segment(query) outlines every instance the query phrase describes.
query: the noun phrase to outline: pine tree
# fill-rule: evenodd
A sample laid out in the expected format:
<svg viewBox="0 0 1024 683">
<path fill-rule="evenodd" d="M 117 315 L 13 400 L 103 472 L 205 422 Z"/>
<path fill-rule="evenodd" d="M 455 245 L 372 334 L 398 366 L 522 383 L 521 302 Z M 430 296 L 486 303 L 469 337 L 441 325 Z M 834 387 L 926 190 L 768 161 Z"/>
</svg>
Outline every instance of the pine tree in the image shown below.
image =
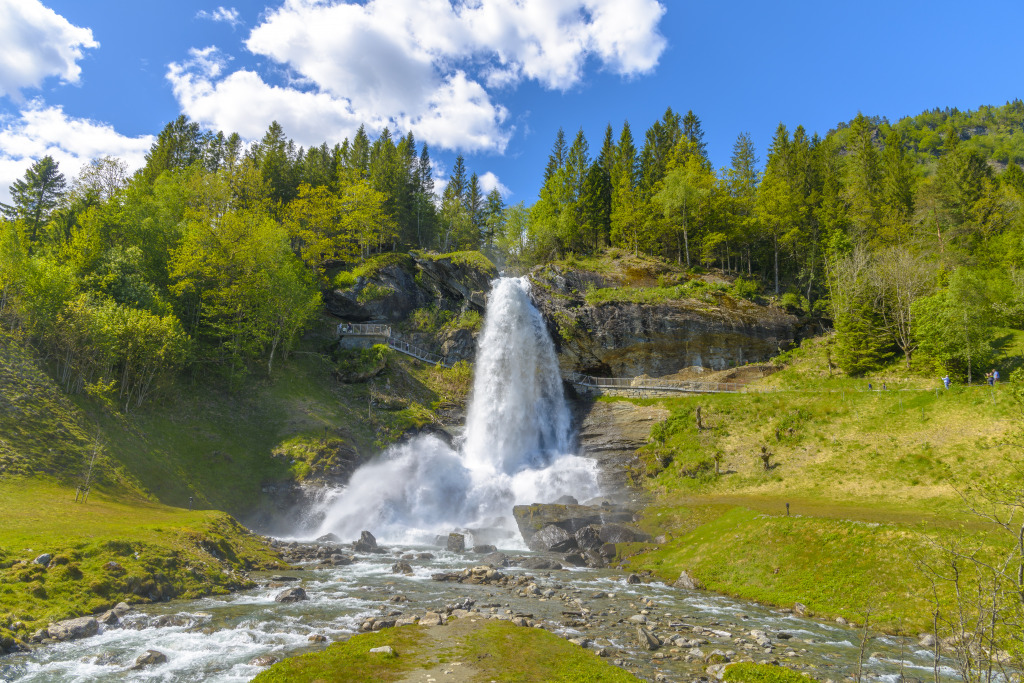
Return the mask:
<svg viewBox="0 0 1024 683">
<path fill-rule="evenodd" d="M 11 184 L 9 189 L 13 205 L 3 205 L 4 213 L 13 218 L 22 220 L 28 232 L 29 245 L 33 245 L 37 242 L 39 229 L 48 222 L 52 213 L 64 196 L 66 180 L 64 175 L 59 170 L 59 164 L 49 154 L 33 164 L 26 172 L 24 177 Z"/>
<path fill-rule="evenodd" d="M 700 119 L 696 116 L 692 110 L 689 110 L 682 120 L 682 131 L 684 138 L 689 141 L 692 152 L 706 160 L 707 158 L 706 145 Z"/>
<path fill-rule="evenodd" d="M 564 166 L 566 157 L 566 146 L 564 130 L 560 127 L 556 135 L 556 139 L 545 169 L 543 180 L 545 184 L 553 177 L 556 172 Z"/>
</svg>

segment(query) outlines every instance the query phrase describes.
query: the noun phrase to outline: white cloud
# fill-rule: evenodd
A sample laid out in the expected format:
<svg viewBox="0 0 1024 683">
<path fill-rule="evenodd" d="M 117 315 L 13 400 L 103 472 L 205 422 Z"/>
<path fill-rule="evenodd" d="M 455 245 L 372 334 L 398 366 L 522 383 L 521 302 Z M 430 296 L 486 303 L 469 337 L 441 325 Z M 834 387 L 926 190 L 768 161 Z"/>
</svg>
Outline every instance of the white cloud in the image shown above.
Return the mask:
<svg viewBox="0 0 1024 683">
<path fill-rule="evenodd" d="M 510 189 L 502 183 L 496 175 L 489 171 L 479 176 L 478 180 L 482 191 L 487 194 L 496 189 L 503 198 L 509 197 L 512 193 Z"/>
<path fill-rule="evenodd" d="M 79 83 L 81 68 L 77 63 L 83 56 L 83 49 L 100 47 L 90 29 L 74 26 L 67 19 L 41 4 L 38 0 L 0 0 L 0 23 L 3 45 L 0 49 L 0 96 L 7 95 L 21 102 L 21 90 L 28 88 L 39 88 L 47 77 L 55 76 L 67 83 Z"/>
<path fill-rule="evenodd" d="M 588 59 L 619 75 L 632 76 L 653 70 L 666 44 L 656 28 L 666 8 L 656 0 L 348 0 L 285 0 L 281 6 L 268 12 L 247 38 L 246 47 L 256 55 L 266 57 L 288 70 L 285 87 L 273 86 L 254 71 L 240 71 L 224 76 L 205 67 L 199 54 L 180 64 L 171 64 L 168 75 L 185 113 L 216 129 L 243 131 L 237 122 L 241 101 L 246 111 L 265 111 L 268 121 L 276 119 L 301 143 L 310 144 L 332 138 L 341 121 L 413 132 L 428 144 L 454 150 L 504 152 L 513 131 L 506 123 L 508 110 L 493 101 L 489 89 L 510 88 L 529 78 L 550 89 L 568 89 L 582 82 Z M 244 92 L 274 109 L 260 109 L 230 96 Z M 302 131 L 319 131 L 309 139 Z"/>
<path fill-rule="evenodd" d="M 9 203 L 9 185 L 22 176 L 31 164 L 49 154 L 59 163 L 61 172 L 70 180 L 87 164 L 94 159 L 105 156 L 117 157 L 125 161 L 131 171 L 145 164 L 145 155 L 156 139 L 151 135 L 132 137 L 121 135 L 109 124 L 88 119 L 69 117 L 60 106 L 47 106 L 39 99 L 30 102 L 18 116 L 0 117 L 0 202 Z"/>
<path fill-rule="evenodd" d="M 326 140 L 336 141 L 352 137 L 363 120 L 354 114 L 347 101 L 324 93 L 299 91 L 294 89 L 269 85 L 256 73 L 245 69 L 236 71 L 221 80 L 216 80 L 224 64 L 215 50 L 193 50 L 192 59 L 182 64 L 173 63 L 169 66 L 168 77 L 183 111 L 191 118 L 210 128 L 237 133 L 248 139 L 257 139 L 263 135 L 272 120 L 277 120 L 289 136 L 304 145 L 318 144 Z M 366 121 L 367 125 L 377 125 L 372 121 Z"/>
<path fill-rule="evenodd" d="M 233 28 L 242 23 L 239 17 L 239 12 L 235 7 L 227 8 L 219 6 L 211 12 L 205 10 L 201 10 L 196 14 L 196 18 L 207 19 L 217 22 L 222 22 L 230 24 Z"/>
</svg>

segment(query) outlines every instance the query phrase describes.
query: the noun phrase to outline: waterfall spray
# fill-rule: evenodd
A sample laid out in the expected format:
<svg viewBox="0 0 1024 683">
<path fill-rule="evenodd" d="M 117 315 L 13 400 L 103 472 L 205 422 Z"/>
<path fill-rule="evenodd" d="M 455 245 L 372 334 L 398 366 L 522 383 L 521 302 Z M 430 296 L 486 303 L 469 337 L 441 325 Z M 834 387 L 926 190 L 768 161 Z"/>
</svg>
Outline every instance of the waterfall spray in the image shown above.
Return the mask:
<svg viewBox="0 0 1024 683">
<path fill-rule="evenodd" d="M 542 318 L 529 297 L 530 287 L 527 278 L 502 278 L 494 282 L 478 347 L 473 387 L 462 446 L 456 451 L 435 436 L 422 436 L 387 450 L 381 457 L 357 470 L 344 490 L 324 504 L 324 519 L 317 534 L 332 532 L 343 538 L 356 538 L 360 530 L 368 529 L 383 540 L 393 542 L 431 542 L 435 536 L 459 529 L 477 530 L 478 541 L 522 545 L 511 519 L 512 505 L 551 501 L 567 493 L 583 499 L 599 494 L 595 462 L 572 454 L 571 423 L 565 401 L 554 347 Z"/>
</svg>

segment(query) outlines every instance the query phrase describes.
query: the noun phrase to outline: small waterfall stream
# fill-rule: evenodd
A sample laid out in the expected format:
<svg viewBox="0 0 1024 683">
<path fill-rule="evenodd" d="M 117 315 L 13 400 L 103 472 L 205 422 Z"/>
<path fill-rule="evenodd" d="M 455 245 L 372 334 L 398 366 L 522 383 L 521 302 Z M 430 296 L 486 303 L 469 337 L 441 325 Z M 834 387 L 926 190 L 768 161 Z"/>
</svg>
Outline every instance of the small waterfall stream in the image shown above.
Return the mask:
<svg viewBox="0 0 1024 683">
<path fill-rule="evenodd" d="M 315 536 L 331 532 L 343 539 L 355 539 L 364 528 L 385 542 L 432 542 L 437 535 L 456 530 L 470 531 L 475 542 L 522 548 L 522 541 L 511 518 L 512 505 L 552 501 L 567 493 L 581 500 L 598 495 L 597 471 L 593 461 L 573 454 L 571 424 L 563 394 L 555 350 L 541 315 L 530 300 L 530 286 L 527 278 L 501 278 L 495 282 L 487 307 L 464 437 L 454 449 L 435 436 L 423 436 L 389 450 L 354 473 L 347 487 L 322 505 L 323 521 Z"/>
</svg>

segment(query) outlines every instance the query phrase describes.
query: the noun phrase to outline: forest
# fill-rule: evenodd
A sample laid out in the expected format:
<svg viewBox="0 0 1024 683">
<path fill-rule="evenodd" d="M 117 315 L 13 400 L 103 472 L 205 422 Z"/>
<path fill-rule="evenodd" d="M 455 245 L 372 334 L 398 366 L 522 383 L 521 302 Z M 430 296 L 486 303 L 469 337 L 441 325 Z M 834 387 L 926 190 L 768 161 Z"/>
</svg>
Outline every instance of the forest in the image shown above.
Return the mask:
<svg viewBox="0 0 1024 683">
<path fill-rule="evenodd" d="M 275 359 L 286 357 L 301 334 L 322 317 L 321 291 L 346 280 L 361 263 L 387 252 L 480 250 L 500 266 L 528 267 L 561 259 L 601 255 L 610 247 L 673 261 L 694 275 L 711 269 L 735 280 L 734 293 L 785 307 L 835 329 L 829 362 L 853 376 L 897 362 L 913 371 L 945 373 L 974 382 L 997 352 L 1003 329 L 1024 327 L 1024 101 L 966 111 L 936 109 L 894 122 L 859 114 L 822 136 L 779 124 L 762 165 L 748 133 L 737 135 L 728 167 L 715 169 L 708 159 L 700 118 L 669 109 L 638 138 L 625 121 L 617 133 L 610 124 L 593 152 L 581 129 L 571 140 L 558 130 L 535 203 L 507 205 L 497 190 L 487 193 L 459 155 L 440 195 L 435 190 L 429 150 L 409 133 L 396 140 L 386 128 L 373 140 L 362 127 L 352 140 L 306 149 L 295 145 L 276 122 L 251 146 L 235 134 L 208 131 L 182 116 L 162 129 L 142 168 L 133 173 L 117 158 L 96 159 L 70 180 L 51 156 L 36 161 L 11 188 L 11 205 L 0 205 L 0 322 L 34 344 L 67 392 L 87 392 L 124 411 L 140 406 L 166 381 L 184 372 L 220 374 L 229 386 L 251 372 L 273 373 Z"/>
</svg>

